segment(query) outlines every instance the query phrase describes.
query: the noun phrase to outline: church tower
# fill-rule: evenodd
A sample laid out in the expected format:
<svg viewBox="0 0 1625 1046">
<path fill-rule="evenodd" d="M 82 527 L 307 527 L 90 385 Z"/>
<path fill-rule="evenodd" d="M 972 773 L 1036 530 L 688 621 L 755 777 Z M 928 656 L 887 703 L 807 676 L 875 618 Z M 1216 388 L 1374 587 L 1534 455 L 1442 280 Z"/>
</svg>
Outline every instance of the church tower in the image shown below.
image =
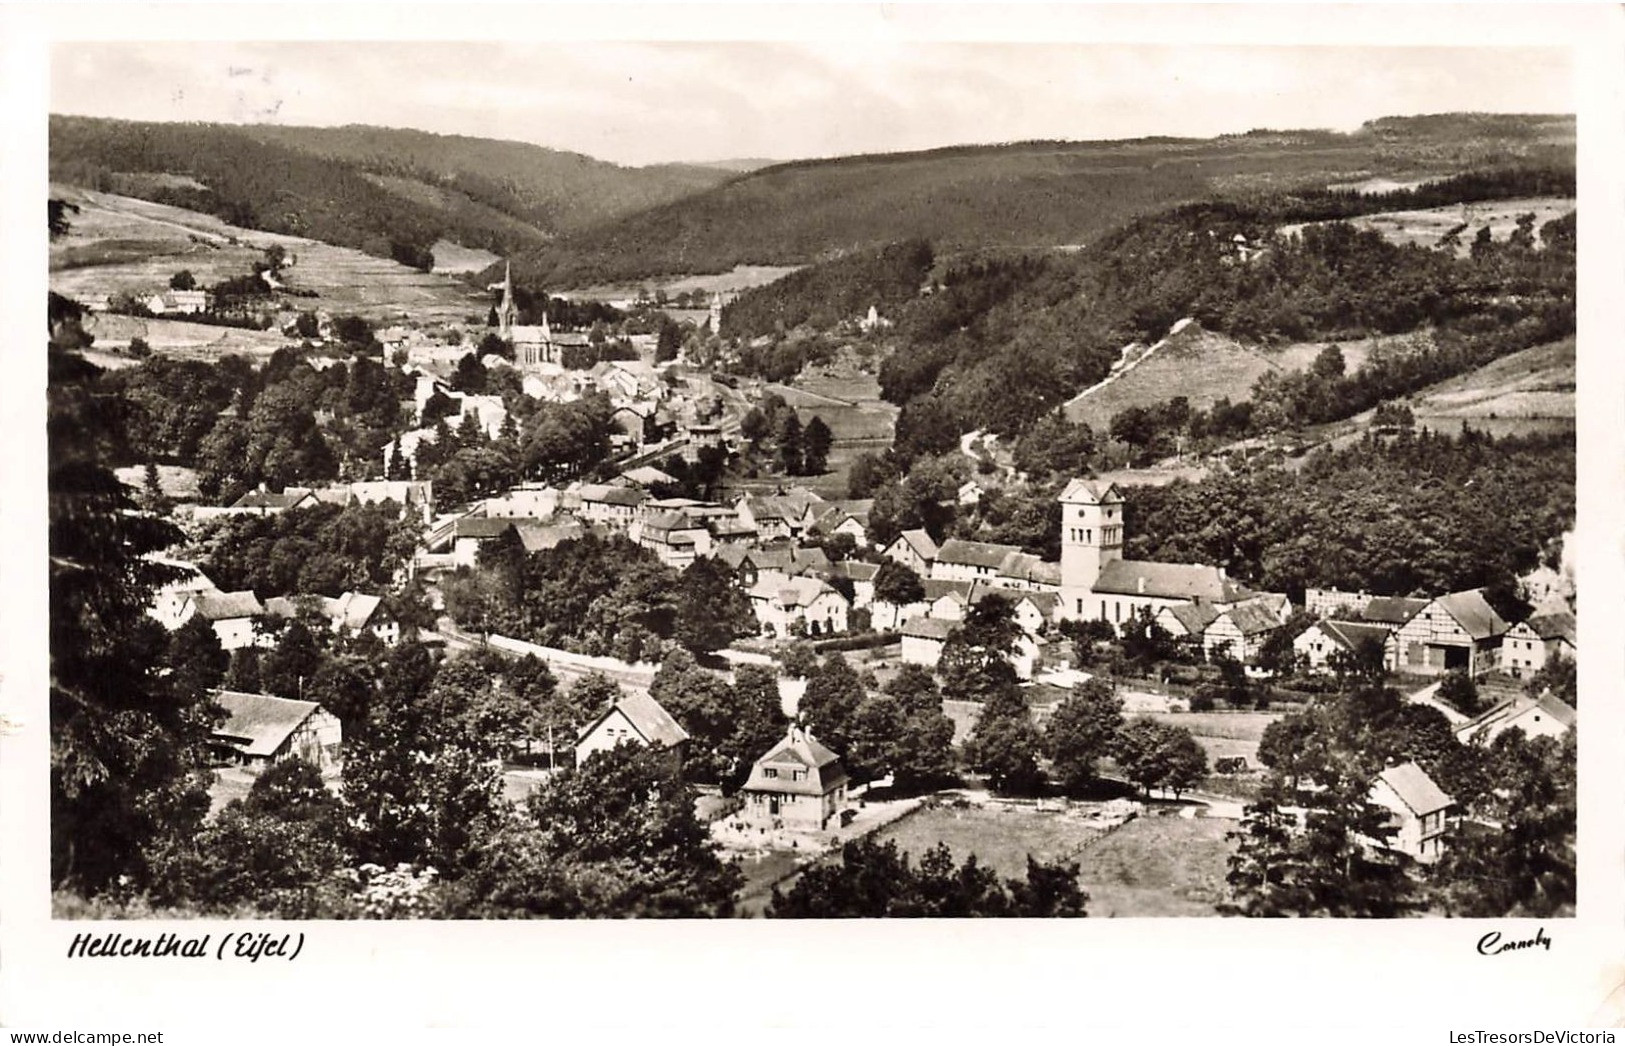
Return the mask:
<svg viewBox="0 0 1625 1046">
<path fill-rule="evenodd" d="M 517 310 L 513 299 L 511 277 L 511 266 L 505 262 L 505 273 L 502 288 L 503 292 L 501 302 L 498 308 L 498 335 L 505 340 L 511 340 L 514 322 L 517 317 Z"/>
<path fill-rule="evenodd" d="M 1106 563 L 1122 558 L 1123 526 L 1123 499 L 1113 483 L 1078 478 L 1071 481 L 1060 496 L 1062 515 L 1061 538 L 1061 584 L 1062 616 L 1067 619 L 1086 619 L 1102 616 L 1092 589 Z"/>
</svg>

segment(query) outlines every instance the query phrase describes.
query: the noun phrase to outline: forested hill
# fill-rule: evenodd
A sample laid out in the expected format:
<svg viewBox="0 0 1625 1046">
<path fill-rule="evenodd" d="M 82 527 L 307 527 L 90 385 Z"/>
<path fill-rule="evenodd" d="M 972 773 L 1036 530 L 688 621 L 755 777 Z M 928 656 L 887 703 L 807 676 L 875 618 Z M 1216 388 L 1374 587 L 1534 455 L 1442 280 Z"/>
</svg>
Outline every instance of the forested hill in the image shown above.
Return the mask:
<svg viewBox="0 0 1625 1046">
<path fill-rule="evenodd" d="M 1030 142 L 785 163 L 752 172 L 706 190 L 563 238 L 517 261 L 517 272 L 528 281 L 573 285 L 673 273 L 725 271 L 737 264 L 807 264 L 844 252 L 910 239 L 927 239 L 942 252 L 989 246 L 1042 246 L 1084 243 L 1140 214 L 1195 200 L 1310 184 L 1354 183 L 1379 177 L 1410 182 L 1508 163 L 1573 163 L 1574 121 L 1570 116 L 1451 115 L 1378 120 L 1350 134 L 1325 131 L 1262 131 L 1207 140 L 1156 138 L 1111 142 Z"/>
<path fill-rule="evenodd" d="M 677 165 L 635 169 L 526 144 L 372 127 L 324 128 L 135 122 L 54 115 L 50 122 L 50 171 L 52 180 L 207 212 L 239 226 L 305 236 L 383 256 L 414 257 L 441 238 L 506 254 L 540 246 L 559 234 L 710 187 L 732 176 L 728 171 Z"/>
</svg>

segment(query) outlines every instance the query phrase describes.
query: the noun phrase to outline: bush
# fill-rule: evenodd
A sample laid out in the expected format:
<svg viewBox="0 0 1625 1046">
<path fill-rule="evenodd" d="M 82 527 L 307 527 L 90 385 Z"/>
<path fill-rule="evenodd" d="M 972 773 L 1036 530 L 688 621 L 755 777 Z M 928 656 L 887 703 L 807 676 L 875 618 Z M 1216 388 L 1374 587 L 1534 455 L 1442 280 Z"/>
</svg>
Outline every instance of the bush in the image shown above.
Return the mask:
<svg viewBox="0 0 1625 1046">
<path fill-rule="evenodd" d="M 902 637 L 896 633 L 869 633 L 861 635 L 841 636 L 836 638 L 812 642 L 811 646 L 814 651 L 821 653 L 826 652 L 871 649 L 900 643 Z"/>
<path fill-rule="evenodd" d="M 1190 700 L 1190 709 L 1194 712 L 1209 712 L 1215 709 L 1216 702 L 1213 694 L 1214 688 L 1210 685 L 1203 685 Z"/>
</svg>

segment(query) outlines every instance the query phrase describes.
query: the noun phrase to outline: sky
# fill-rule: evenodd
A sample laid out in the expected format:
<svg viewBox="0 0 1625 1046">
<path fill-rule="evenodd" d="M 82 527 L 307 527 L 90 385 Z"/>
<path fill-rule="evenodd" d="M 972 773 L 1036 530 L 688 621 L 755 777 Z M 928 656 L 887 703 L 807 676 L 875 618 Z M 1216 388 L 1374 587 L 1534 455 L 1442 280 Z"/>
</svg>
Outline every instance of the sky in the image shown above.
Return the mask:
<svg viewBox="0 0 1625 1046">
<path fill-rule="evenodd" d="M 1575 104 L 1568 51 L 1556 48 L 1516 47 L 1224 46 L 1060 43 L 961 43 L 844 40 L 840 41 L 480 43 L 398 42 L 75 42 L 51 53 L 51 111 L 142 120 L 333 125 L 359 123 L 523 141 L 630 165 L 751 158 L 792 159 L 1034 139 L 1108 139 L 1154 135 L 1203 137 L 1267 127 L 1353 129 L 1370 117 L 1451 111 L 1572 112 Z"/>
</svg>

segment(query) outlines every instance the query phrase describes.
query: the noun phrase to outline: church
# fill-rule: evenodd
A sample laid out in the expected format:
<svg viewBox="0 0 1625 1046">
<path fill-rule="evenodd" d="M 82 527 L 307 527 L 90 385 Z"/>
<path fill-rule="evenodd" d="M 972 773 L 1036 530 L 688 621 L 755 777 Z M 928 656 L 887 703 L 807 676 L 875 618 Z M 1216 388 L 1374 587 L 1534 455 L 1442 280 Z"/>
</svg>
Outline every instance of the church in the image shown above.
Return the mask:
<svg viewBox="0 0 1625 1046">
<path fill-rule="evenodd" d="M 1062 508 L 1061 582 L 1062 618 L 1110 621 L 1118 630 L 1142 608 L 1154 615 L 1163 608 L 1202 603 L 1220 612 L 1261 595 L 1230 579 L 1222 567 L 1129 560 L 1121 557 L 1124 536 L 1123 499 L 1114 483 L 1079 478 L 1072 480 L 1059 497 Z"/>
<path fill-rule="evenodd" d="M 522 369 L 548 364 L 562 367 L 565 348 L 589 345 L 587 334 L 565 333 L 555 334 L 551 331 L 544 308 L 541 325 L 520 325 L 516 323 L 518 312 L 514 299 L 511 280 L 511 266 L 506 265 L 502 290 L 502 299 L 497 311 L 498 335 L 514 347 L 514 364 Z"/>
</svg>

